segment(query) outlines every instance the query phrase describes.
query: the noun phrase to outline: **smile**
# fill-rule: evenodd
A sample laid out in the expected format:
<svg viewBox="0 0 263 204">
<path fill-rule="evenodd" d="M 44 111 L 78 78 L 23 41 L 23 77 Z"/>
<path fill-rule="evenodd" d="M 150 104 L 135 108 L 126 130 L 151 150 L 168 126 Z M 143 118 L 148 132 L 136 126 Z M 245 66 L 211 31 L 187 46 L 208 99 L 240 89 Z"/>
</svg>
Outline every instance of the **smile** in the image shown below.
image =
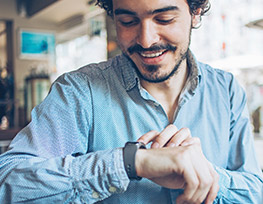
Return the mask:
<svg viewBox="0 0 263 204">
<path fill-rule="evenodd" d="M 159 52 L 151 53 L 139 52 L 139 53 L 142 57 L 149 58 L 153 58 L 161 56 L 162 54 L 166 52 L 167 51 L 161 51 Z"/>
</svg>

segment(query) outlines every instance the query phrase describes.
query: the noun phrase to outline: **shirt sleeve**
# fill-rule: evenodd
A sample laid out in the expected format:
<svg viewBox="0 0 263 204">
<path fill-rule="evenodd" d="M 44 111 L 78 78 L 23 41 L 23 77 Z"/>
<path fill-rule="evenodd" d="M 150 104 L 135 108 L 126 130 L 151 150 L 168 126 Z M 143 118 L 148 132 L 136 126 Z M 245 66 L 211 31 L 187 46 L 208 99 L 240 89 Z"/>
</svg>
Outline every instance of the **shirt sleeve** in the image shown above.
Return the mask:
<svg viewBox="0 0 263 204">
<path fill-rule="evenodd" d="M 43 102 L 32 111 L 32 120 L 29 125 L 19 132 L 11 144 L 8 151 L 0 156 L 0 203 L 73 203 L 94 203 L 107 198 L 113 194 L 124 192 L 127 188 L 129 181 L 124 168 L 123 162 L 122 149 L 118 148 L 93 152 L 88 150 L 89 144 L 89 132 L 91 128 L 92 118 L 92 110 L 90 106 L 91 102 L 88 94 L 89 90 L 85 80 L 81 79 L 84 76 L 78 76 L 78 85 L 71 76 L 63 76 L 59 81 L 54 83 L 49 94 Z"/>
<path fill-rule="evenodd" d="M 246 98 L 245 93 L 235 80 L 234 78 L 230 84 L 229 88 L 230 94 L 230 98 L 231 118 L 229 142 L 228 165 L 226 169 L 219 167 L 215 167 L 220 177 L 219 182 L 220 188 L 216 203 L 224 204 L 231 203 L 245 203 L 258 204 L 263 203 L 263 181 L 262 172 L 258 164 L 256 157 L 254 145 L 254 140 L 250 124 L 249 113 L 246 104 Z"/>
</svg>

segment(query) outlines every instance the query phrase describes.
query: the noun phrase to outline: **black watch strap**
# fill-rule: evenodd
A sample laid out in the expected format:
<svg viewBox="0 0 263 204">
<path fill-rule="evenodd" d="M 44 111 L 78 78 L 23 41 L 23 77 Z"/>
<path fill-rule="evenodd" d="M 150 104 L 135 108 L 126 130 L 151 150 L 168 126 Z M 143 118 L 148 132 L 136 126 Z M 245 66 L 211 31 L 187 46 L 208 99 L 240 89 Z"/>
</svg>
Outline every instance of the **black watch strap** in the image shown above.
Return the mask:
<svg viewBox="0 0 263 204">
<path fill-rule="evenodd" d="M 142 148 L 145 149 L 146 149 L 145 144 L 140 142 L 128 142 L 125 145 L 124 149 L 123 147 L 123 156 L 125 169 L 127 174 L 129 178 L 129 179 L 134 180 L 139 180 L 142 178 L 138 176 L 137 175 L 135 165 L 135 157 L 137 150 Z"/>
</svg>

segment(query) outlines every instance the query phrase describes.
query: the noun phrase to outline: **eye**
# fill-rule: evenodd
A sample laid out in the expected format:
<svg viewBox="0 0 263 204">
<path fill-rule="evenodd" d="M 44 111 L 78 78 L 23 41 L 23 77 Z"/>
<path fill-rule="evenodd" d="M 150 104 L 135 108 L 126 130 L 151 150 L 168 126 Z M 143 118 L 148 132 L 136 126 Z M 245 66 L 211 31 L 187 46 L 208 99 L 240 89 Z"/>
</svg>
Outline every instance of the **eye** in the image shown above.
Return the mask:
<svg viewBox="0 0 263 204">
<path fill-rule="evenodd" d="M 131 26 L 136 24 L 136 21 L 130 21 L 124 22 L 126 21 L 120 21 L 120 23 L 124 26 L 128 26 L 126 27 Z"/>
<path fill-rule="evenodd" d="M 174 22 L 175 18 L 174 17 L 172 18 L 157 18 L 156 21 L 161 24 L 168 24 Z"/>
<path fill-rule="evenodd" d="M 139 21 L 137 18 L 132 18 L 128 17 L 130 18 L 121 18 L 118 20 L 122 26 L 129 27 L 130 26 L 137 25 Z"/>
</svg>

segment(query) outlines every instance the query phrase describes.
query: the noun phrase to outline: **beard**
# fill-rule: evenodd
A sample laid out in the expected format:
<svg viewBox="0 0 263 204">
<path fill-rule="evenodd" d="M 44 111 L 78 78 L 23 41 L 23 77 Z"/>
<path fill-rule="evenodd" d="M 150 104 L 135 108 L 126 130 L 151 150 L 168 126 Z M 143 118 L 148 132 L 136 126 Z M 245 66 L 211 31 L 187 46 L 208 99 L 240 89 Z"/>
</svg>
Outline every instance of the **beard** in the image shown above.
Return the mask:
<svg viewBox="0 0 263 204">
<path fill-rule="evenodd" d="M 176 74 L 179 68 L 183 61 L 187 58 L 191 39 L 191 28 L 190 28 L 188 41 L 187 46 L 183 47 L 181 50 L 178 50 L 177 47 L 169 44 L 163 45 L 154 45 L 149 48 L 143 48 L 140 44 L 136 44 L 132 46 L 127 49 L 127 53 L 123 54 L 127 55 L 134 65 L 136 71 L 138 75 L 141 79 L 151 83 L 160 83 L 165 81 L 169 79 Z M 175 60 L 175 64 L 173 68 L 170 72 L 168 72 L 161 74 L 161 65 L 149 65 L 145 64 L 143 65 L 145 70 L 147 70 L 147 73 L 142 73 L 137 66 L 130 57 L 129 55 L 133 55 L 132 54 L 137 52 L 139 55 L 139 52 L 154 51 L 160 51 L 163 50 L 167 50 L 164 52 L 170 51 L 174 53 L 177 51 L 178 53 L 179 51 L 179 55 Z"/>
<path fill-rule="evenodd" d="M 161 70 L 161 65 L 144 65 L 145 68 L 149 74 L 142 74 L 141 72 L 135 64 L 135 69 L 139 77 L 140 78 L 148 82 L 153 83 L 160 83 L 165 81 L 169 79 L 176 74 L 182 62 L 187 58 L 188 50 L 188 49 L 182 53 L 180 53 L 180 57 L 177 59 L 179 59 L 176 63 L 173 69 L 169 72 L 162 75 L 160 75 Z"/>
</svg>

